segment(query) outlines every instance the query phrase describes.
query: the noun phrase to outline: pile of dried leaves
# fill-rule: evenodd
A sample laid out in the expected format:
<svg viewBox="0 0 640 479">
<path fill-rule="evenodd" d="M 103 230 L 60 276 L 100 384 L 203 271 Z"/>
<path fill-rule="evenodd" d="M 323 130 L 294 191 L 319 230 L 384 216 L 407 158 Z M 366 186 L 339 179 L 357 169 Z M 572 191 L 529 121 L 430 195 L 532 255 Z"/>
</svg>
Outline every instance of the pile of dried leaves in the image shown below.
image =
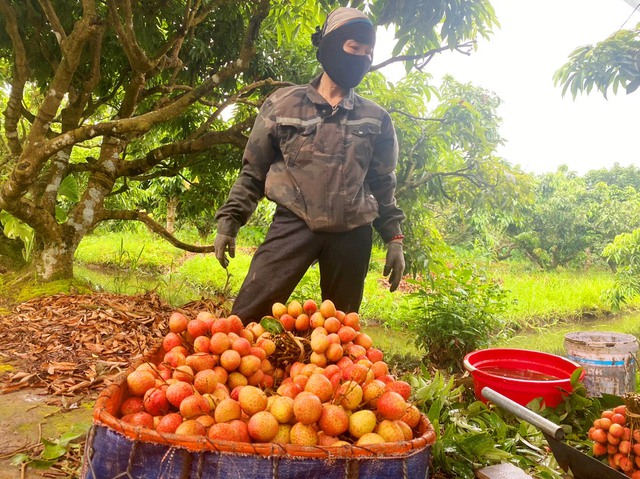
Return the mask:
<svg viewBox="0 0 640 479">
<path fill-rule="evenodd" d="M 26 387 L 47 389 L 47 393 L 54 396 L 67 396 L 82 395 L 92 399 L 122 371 L 127 369 L 133 362 L 156 347 L 166 333 L 170 314 L 177 309 L 163 302 L 154 292 L 136 296 L 131 296 L 102 293 L 87 295 L 69 295 L 61 294 L 37 298 L 18 305 L 11 315 L 0 317 L 0 362 L 13 365 L 13 371 L 0 376 L 0 394 Z M 178 310 L 191 314 L 205 309 L 220 315 L 220 303 L 205 300 L 187 304 Z"/>
</svg>

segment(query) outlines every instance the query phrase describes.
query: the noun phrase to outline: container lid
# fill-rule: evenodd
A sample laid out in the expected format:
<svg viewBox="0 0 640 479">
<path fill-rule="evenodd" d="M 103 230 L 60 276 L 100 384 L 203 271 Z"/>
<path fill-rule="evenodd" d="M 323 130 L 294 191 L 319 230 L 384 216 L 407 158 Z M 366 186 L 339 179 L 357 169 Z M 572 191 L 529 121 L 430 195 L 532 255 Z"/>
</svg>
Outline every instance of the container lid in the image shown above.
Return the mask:
<svg viewBox="0 0 640 479">
<path fill-rule="evenodd" d="M 582 332 L 573 332 L 565 334 L 565 342 L 572 343 L 581 346 L 585 346 L 595 348 L 613 348 L 622 346 L 627 347 L 629 352 L 634 352 L 638 350 L 638 340 L 634 335 L 621 333 L 601 331 L 586 331 Z"/>
</svg>

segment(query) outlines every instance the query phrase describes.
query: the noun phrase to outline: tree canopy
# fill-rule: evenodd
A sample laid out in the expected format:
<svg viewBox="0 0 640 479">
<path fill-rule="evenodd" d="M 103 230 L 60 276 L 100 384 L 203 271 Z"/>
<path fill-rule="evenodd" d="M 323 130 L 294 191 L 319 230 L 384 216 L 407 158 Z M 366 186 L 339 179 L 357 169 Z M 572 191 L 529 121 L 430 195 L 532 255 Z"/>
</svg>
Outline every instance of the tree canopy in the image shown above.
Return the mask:
<svg viewBox="0 0 640 479">
<path fill-rule="evenodd" d="M 83 237 L 105 220 L 139 220 L 179 248 L 199 252 L 212 251 L 212 246 L 186 245 L 167 230 L 148 209 L 159 198 L 200 190 L 190 198 L 192 210 L 212 211 L 223 200 L 231 178 L 240 165 L 240 154 L 256 113 L 265 96 L 281 85 L 308 81 L 318 68 L 308 36 L 331 9 L 349 2 L 209 0 L 0 0 L 0 99 L 4 110 L 0 148 L 0 201 L 5 229 L 17 221 L 33 230 L 32 258 L 41 279 L 72 276 L 73 253 Z M 366 4 L 374 21 L 395 31 L 395 57 L 384 62 L 404 62 L 408 68 L 423 69 L 435 53 L 470 45 L 477 36 L 488 37 L 497 20 L 488 1 L 412 0 L 403 2 L 374 1 Z M 408 142 L 403 145 L 404 151 L 417 151 Z M 383 106 L 393 107 L 390 97 Z M 233 115 L 224 114 L 233 105 Z"/>
</svg>

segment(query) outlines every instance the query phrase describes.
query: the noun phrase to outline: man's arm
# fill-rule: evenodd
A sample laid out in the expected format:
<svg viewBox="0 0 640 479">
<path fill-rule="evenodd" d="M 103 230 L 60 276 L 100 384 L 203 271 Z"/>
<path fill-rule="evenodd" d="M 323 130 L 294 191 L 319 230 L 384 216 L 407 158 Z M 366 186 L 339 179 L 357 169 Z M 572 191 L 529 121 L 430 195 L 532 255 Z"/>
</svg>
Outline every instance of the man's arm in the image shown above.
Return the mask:
<svg viewBox="0 0 640 479">
<path fill-rule="evenodd" d="M 217 233 L 235 237 L 240 227 L 246 223 L 255 210 L 259 201 L 264 195 L 264 186 L 266 175 L 275 155 L 273 145 L 275 129 L 275 123 L 271 116 L 273 109 L 273 103 L 267 100 L 261 109 L 256 119 L 243 155 L 243 163 L 241 172 L 231 189 L 227 200 L 223 206 L 216 212 L 215 219 L 218 223 Z"/>
<path fill-rule="evenodd" d="M 398 288 L 405 268 L 405 264 L 402 241 L 404 237 L 401 231 L 401 222 L 406 218 L 401 209 L 397 206 L 395 198 L 396 179 L 395 170 L 397 164 L 398 152 L 397 138 L 390 118 L 387 114 L 382 124 L 381 133 L 376 142 L 370 168 L 367 174 L 367 182 L 371 191 L 378 203 L 378 215 L 373 224 L 387 245 L 387 252 L 383 272 L 383 276 L 389 275 L 390 291 L 394 291 Z"/>
<path fill-rule="evenodd" d="M 374 221 L 373 225 L 386 243 L 396 236 L 401 235 L 401 222 L 405 219 L 405 215 L 397 205 L 395 197 L 396 179 L 395 171 L 398 157 L 398 146 L 395 131 L 390 117 L 387 115 L 383 120 L 381 133 L 375 142 L 373 155 L 366 179 L 368 185 L 378 204 L 378 216 Z"/>
</svg>

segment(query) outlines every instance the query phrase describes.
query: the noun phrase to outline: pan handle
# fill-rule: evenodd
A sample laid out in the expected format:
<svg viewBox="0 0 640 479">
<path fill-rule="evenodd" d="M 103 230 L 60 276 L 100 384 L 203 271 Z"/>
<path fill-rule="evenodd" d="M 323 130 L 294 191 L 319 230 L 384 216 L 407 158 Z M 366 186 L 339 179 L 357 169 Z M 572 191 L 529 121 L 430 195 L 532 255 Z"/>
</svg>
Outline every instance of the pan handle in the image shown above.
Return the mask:
<svg viewBox="0 0 640 479">
<path fill-rule="evenodd" d="M 488 387 L 484 387 L 481 391 L 482 396 L 498 405 L 509 412 L 537 427 L 539 429 L 546 434 L 556 439 L 561 440 L 564 436 L 564 431 L 562 427 L 545 418 L 505 396 Z"/>
</svg>

